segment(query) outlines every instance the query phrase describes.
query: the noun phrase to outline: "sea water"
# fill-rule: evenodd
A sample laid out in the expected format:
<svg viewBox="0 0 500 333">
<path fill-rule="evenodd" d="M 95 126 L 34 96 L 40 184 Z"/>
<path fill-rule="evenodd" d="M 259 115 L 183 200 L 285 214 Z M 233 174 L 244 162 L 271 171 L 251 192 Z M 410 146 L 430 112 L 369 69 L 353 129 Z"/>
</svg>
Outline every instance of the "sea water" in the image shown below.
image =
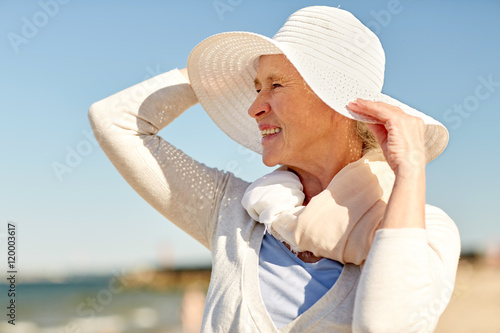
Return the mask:
<svg viewBox="0 0 500 333">
<path fill-rule="evenodd" d="M 87 277 L 85 278 L 73 278 L 60 283 L 44 282 L 18 283 L 16 287 L 16 315 L 15 326 L 8 323 L 7 308 L 9 300 L 7 284 L 0 283 L 0 333 L 17 332 L 29 333 L 48 332 L 143 332 L 180 332 L 181 322 L 180 318 L 183 294 L 183 290 L 169 291 L 161 291 L 145 288 L 126 288 L 111 277 Z"/>
</svg>

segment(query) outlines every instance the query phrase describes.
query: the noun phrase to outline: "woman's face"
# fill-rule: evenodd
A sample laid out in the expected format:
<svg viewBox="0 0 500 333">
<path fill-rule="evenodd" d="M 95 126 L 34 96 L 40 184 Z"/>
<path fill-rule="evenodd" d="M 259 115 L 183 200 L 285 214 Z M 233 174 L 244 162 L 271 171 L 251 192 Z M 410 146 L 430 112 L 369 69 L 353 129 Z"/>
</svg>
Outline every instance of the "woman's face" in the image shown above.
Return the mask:
<svg viewBox="0 0 500 333">
<path fill-rule="evenodd" d="M 262 134 L 263 161 L 266 166 L 274 166 L 278 164 L 301 168 L 304 164 L 319 163 L 327 157 L 344 153 L 351 135 L 353 122 L 339 114 L 329 107 L 312 92 L 295 68 L 284 55 L 266 55 L 260 57 L 257 74 L 255 80 L 255 85 L 258 95 L 248 112 L 257 122 Z"/>
</svg>

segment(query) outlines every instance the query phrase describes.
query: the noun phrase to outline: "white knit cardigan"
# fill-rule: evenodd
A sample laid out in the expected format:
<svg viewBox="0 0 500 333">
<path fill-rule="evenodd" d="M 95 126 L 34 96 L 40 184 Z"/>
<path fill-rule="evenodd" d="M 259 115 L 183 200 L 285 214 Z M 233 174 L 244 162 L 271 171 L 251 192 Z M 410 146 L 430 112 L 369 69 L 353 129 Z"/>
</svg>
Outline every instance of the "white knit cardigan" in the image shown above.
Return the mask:
<svg viewBox="0 0 500 333">
<path fill-rule="evenodd" d="M 210 168 L 192 159 L 159 137 L 157 133 L 188 108 L 198 102 L 192 89 L 177 69 L 152 78 L 93 104 L 89 112 L 89 119 L 97 140 L 113 164 L 126 180 L 143 198 L 168 219 L 201 243 L 211 251 L 213 269 L 204 312 L 202 332 L 275 332 L 276 328 L 266 310 L 259 289 L 258 272 L 259 252 L 263 236 L 264 225 L 254 222 L 241 205 L 241 200 L 248 183 L 229 173 Z M 288 325 L 282 328 L 281 332 L 430 332 L 434 330 L 440 315 L 448 303 L 452 293 L 460 249 L 458 230 L 452 220 L 441 209 L 426 205 L 426 229 L 384 229 L 378 230 L 364 267 L 346 264 L 336 284 L 318 302 Z M 279 302 L 281 295 L 265 295 Z"/>
</svg>

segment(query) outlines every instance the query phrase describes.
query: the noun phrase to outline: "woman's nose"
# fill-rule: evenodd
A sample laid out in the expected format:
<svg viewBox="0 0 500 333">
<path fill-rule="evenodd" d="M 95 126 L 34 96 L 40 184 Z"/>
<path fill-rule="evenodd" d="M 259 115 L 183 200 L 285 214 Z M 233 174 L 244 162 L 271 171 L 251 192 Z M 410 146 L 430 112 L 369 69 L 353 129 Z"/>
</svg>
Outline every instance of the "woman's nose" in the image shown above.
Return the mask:
<svg viewBox="0 0 500 333">
<path fill-rule="evenodd" d="M 270 112 L 271 108 L 269 104 L 264 97 L 263 94 L 259 93 L 254 101 L 248 110 L 248 114 L 253 118 L 256 119 L 262 118 L 261 117 Z"/>
</svg>

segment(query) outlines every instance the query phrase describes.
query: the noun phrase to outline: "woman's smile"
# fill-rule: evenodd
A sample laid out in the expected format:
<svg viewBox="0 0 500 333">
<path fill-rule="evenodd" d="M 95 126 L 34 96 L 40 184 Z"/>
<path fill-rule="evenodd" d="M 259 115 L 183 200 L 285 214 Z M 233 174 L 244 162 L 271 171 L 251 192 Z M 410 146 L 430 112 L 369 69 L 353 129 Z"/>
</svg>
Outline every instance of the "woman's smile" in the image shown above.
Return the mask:
<svg viewBox="0 0 500 333">
<path fill-rule="evenodd" d="M 282 129 L 279 127 L 270 127 L 272 128 L 267 128 L 261 129 L 261 134 L 262 136 L 261 143 L 264 144 L 275 138 L 281 134 L 282 133 Z"/>
</svg>

